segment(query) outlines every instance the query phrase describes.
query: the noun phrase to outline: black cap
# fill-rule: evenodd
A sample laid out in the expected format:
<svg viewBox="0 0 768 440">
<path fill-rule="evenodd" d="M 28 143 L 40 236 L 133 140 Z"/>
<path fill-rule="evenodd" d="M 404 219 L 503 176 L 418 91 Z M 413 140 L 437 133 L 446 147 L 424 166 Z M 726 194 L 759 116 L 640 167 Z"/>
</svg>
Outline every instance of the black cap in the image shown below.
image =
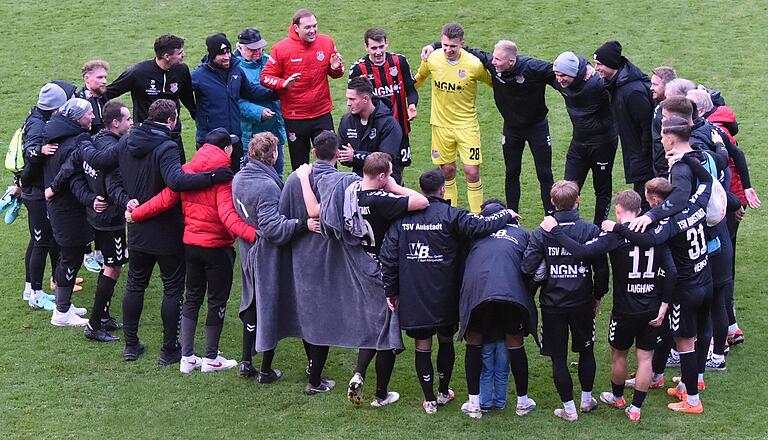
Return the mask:
<svg viewBox="0 0 768 440">
<path fill-rule="evenodd" d="M 214 57 L 227 51 L 231 51 L 231 44 L 224 33 L 217 33 L 206 38 L 206 44 L 208 52 L 210 58 L 214 58 Z"/>
<path fill-rule="evenodd" d="M 615 69 L 620 69 L 622 62 L 622 45 L 617 41 L 613 40 L 605 43 L 594 51 L 594 58 L 601 63 L 610 68 Z"/>
<path fill-rule="evenodd" d="M 223 149 L 228 146 L 236 144 L 240 140 L 238 136 L 230 134 L 226 129 L 222 128 L 216 128 L 208 133 L 204 139 L 204 143 L 211 144 Z"/>
<path fill-rule="evenodd" d="M 262 48 L 267 45 L 267 41 L 263 39 L 259 31 L 253 28 L 247 28 L 238 35 L 238 43 L 243 45 L 253 50 Z"/>
</svg>

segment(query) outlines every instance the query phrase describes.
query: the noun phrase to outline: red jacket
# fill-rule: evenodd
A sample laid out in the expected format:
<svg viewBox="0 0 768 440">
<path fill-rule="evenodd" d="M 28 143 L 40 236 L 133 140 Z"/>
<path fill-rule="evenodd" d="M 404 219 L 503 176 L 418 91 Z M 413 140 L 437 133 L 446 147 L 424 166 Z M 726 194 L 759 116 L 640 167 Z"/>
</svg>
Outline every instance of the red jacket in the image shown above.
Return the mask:
<svg viewBox="0 0 768 440">
<path fill-rule="evenodd" d="M 210 248 L 232 246 L 236 235 L 252 243 L 256 240 L 256 229 L 243 221 L 234 208 L 232 197 L 232 181 L 218 184 L 206 189 L 178 193 L 166 188 L 155 196 L 132 211 L 132 220 L 139 222 L 158 215 L 174 206 L 181 200 L 185 224 L 183 238 L 184 244 Z M 205 143 L 195 154 L 191 161 L 183 165 L 182 169 L 187 173 L 194 173 L 211 171 L 217 168 L 230 166 L 230 158 L 221 148 Z"/>
<path fill-rule="evenodd" d="M 334 42 L 330 36 L 318 33 L 314 42 L 308 43 L 300 39 L 291 24 L 288 31 L 289 36 L 273 46 L 270 52 L 270 57 L 261 74 L 260 80 L 265 87 L 278 91 L 280 99 L 282 115 L 286 119 L 312 119 L 332 112 L 332 100 L 327 76 L 334 78 L 341 78 L 345 73 L 343 67 L 337 70 L 330 69 L 330 57 L 337 52 Z M 281 88 L 284 81 L 294 73 L 301 73 L 300 79 L 290 87 L 286 89 Z"/>
<path fill-rule="evenodd" d="M 728 129 L 726 125 L 736 122 L 736 116 L 734 111 L 730 108 L 726 106 L 718 106 L 707 118 L 708 121 L 722 129 L 728 136 L 731 142 L 735 145 L 738 143 Z M 741 178 L 735 166 L 733 159 L 729 158 L 729 166 L 732 176 L 729 191 L 734 194 L 740 199 L 742 206 L 746 206 L 748 203 L 745 195 Z"/>
</svg>

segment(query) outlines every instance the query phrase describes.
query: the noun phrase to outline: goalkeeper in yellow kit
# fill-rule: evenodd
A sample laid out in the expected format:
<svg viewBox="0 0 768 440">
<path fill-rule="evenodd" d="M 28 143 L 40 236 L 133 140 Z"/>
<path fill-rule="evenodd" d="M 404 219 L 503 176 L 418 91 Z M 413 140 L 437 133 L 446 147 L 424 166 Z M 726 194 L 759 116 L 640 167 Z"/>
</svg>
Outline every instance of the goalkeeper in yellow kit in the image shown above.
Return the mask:
<svg viewBox="0 0 768 440">
<path fill-rule="evenodd" d="M 467 195 L 471 212 L 479 213 L 483 198 L 483 189 L 480 177 L 479 166 L 482 162 L 479 125 L 477 118 L 476 100 L 478 80 L 492 86 L 490 75 L 478 58 L 462 49 L 464 42 L 464 29 L 457 23 L 449 23 L 442 28 L 441 42 L 442 48 L 432 52 L 426 60 L 422 62 L 415 77 L 417 89 L 432 75 L 432 94 L 430 122 L 432 131 L 432 161 L 441 167 L 446 180 L 445 185 L 445 198 L 451 201 L 452 206 L 457 206 L 458 193 L 456 183 L 456 160 L 457 150 L 463 164 L 464 173 L 467 183 Z"/>
</svg>

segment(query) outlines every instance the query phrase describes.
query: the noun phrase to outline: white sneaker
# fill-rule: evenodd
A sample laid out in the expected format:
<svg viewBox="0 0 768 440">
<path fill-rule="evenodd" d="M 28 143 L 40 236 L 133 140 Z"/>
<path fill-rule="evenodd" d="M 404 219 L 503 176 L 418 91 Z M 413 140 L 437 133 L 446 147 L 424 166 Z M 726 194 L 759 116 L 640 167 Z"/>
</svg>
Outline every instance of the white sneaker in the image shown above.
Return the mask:
<svg viewBox="0 0 768 440">
<path fill-rule="evenodd" d="M 451 389 L 449 389 L 447 394 L 439 393 L 438 392 L 437 400 L 437 404 L 441 406 L 444 406 L 455 398 L 455 392 Z"/>
<path fill-rule="evenodd" d="M 378 408 L 394 403 L 398 401 L 400 397 L 399 393 L 393 391 L 389 391 L 387 397 L 384 399 L 374 398 L 370 405 L 373 407 Z"/>
<path fill-rule="evenodd" d="M 482 417 L 482 412 L 479 405 L 474 405 L 468 401 L 461 405 L 461 411 L 467 415 L 471 418 L 478 419 Z"/>
<path fill-rule="evenodd" d="M 350 380 L 348 386 L 348 393 L 347 391 L 348 399 L 355 405 L 360 405 L 363 401 L 364 398 L 363 393 L 363 389 L 364 381 L 360 373 L 356 372 Z"/>
<path fill-rule="evenodd" d="M 559 408 L 554 410 L 554 414 L 555 416 L 560 418 L 569 422 L 574 422 L 578 420 L 578 414 L 575 412 L 571 413 L 567 411 L 563 408 Z"/>
<path fill-rule="evenodd" d="M 202 359 L 202 363 L 201 372 L 212 372 L 224 370 L 233 368 L 237 366 L 237 360 L 229 360 L 219 355 L 214 359 L 206 358 Z"/>
<path fill-rule="evenodd" d="M 191 356 L 182 356 L 180 363 L 180 373 L 188 374 L 197 369 L 201 369 L 202 363 L 203 363 L 201 358 L 192 354 Z"/>
<path fill-rule="evenodd" d="M 86 325 L 89 321 L 86 319 L 82 318 L 71 312 L 71 310 L 65 313 L 60 312 L 54 308 L 52 316 L 50 321 L 52 325 L 56 326 L 65 327 L 69 326 L 74 327 L 82 327 Z"/>
<path fill-rule="evenodd" d="M 519 404 L 516 407 L 516 415 L 521 417 L 526 415 L 536 409 L 536 402 L 532 399 L 528 398 L 528 402 L 527 405 L 523 405 Z"/>
<path fill-rule="evenodd" d="M 435 401 L 423 401 L 422 405 L 425 412 L 429 415 L 436 414 L 437 410 L 437 402 Z"/>
<path fill-rule="evenodd" d="M 78 316 L 83 316 L 87 313 L 87 309 L 85 308 L 77 307 L 72 304 L 70 304 L 69 313 L 72 313 Z"/>
<path fill-rule="evenodd" d="M 30 297 L 32 293 L 31 291 L 24 290 L 22 295 L 22 299 L 25 301 L 29 301 Z"/>
</svg>

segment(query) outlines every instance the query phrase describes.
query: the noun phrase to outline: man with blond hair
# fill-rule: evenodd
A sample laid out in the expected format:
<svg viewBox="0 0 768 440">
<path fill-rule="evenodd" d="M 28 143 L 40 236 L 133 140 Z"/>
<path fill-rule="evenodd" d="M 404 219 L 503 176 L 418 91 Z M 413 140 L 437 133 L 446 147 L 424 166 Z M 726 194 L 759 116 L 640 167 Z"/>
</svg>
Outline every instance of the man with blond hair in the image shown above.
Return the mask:
<svg viewBox="0 0 768 440">
<path fill-rule="evenodd" d="M 108 99 L 106 95 L 107 87 L 107 78 L 109 70 L 109 64 L 105 61 L 99 60 L 86 61 L 81 70 L 84 81 L 84 86 L 75 93 L 75 97 L 81 98 L 89 101 L 93 109 L 94 117 L 89 134 L 94 135 L 106 126 L 102 120 L 102 110 Z"/>
</svg>

